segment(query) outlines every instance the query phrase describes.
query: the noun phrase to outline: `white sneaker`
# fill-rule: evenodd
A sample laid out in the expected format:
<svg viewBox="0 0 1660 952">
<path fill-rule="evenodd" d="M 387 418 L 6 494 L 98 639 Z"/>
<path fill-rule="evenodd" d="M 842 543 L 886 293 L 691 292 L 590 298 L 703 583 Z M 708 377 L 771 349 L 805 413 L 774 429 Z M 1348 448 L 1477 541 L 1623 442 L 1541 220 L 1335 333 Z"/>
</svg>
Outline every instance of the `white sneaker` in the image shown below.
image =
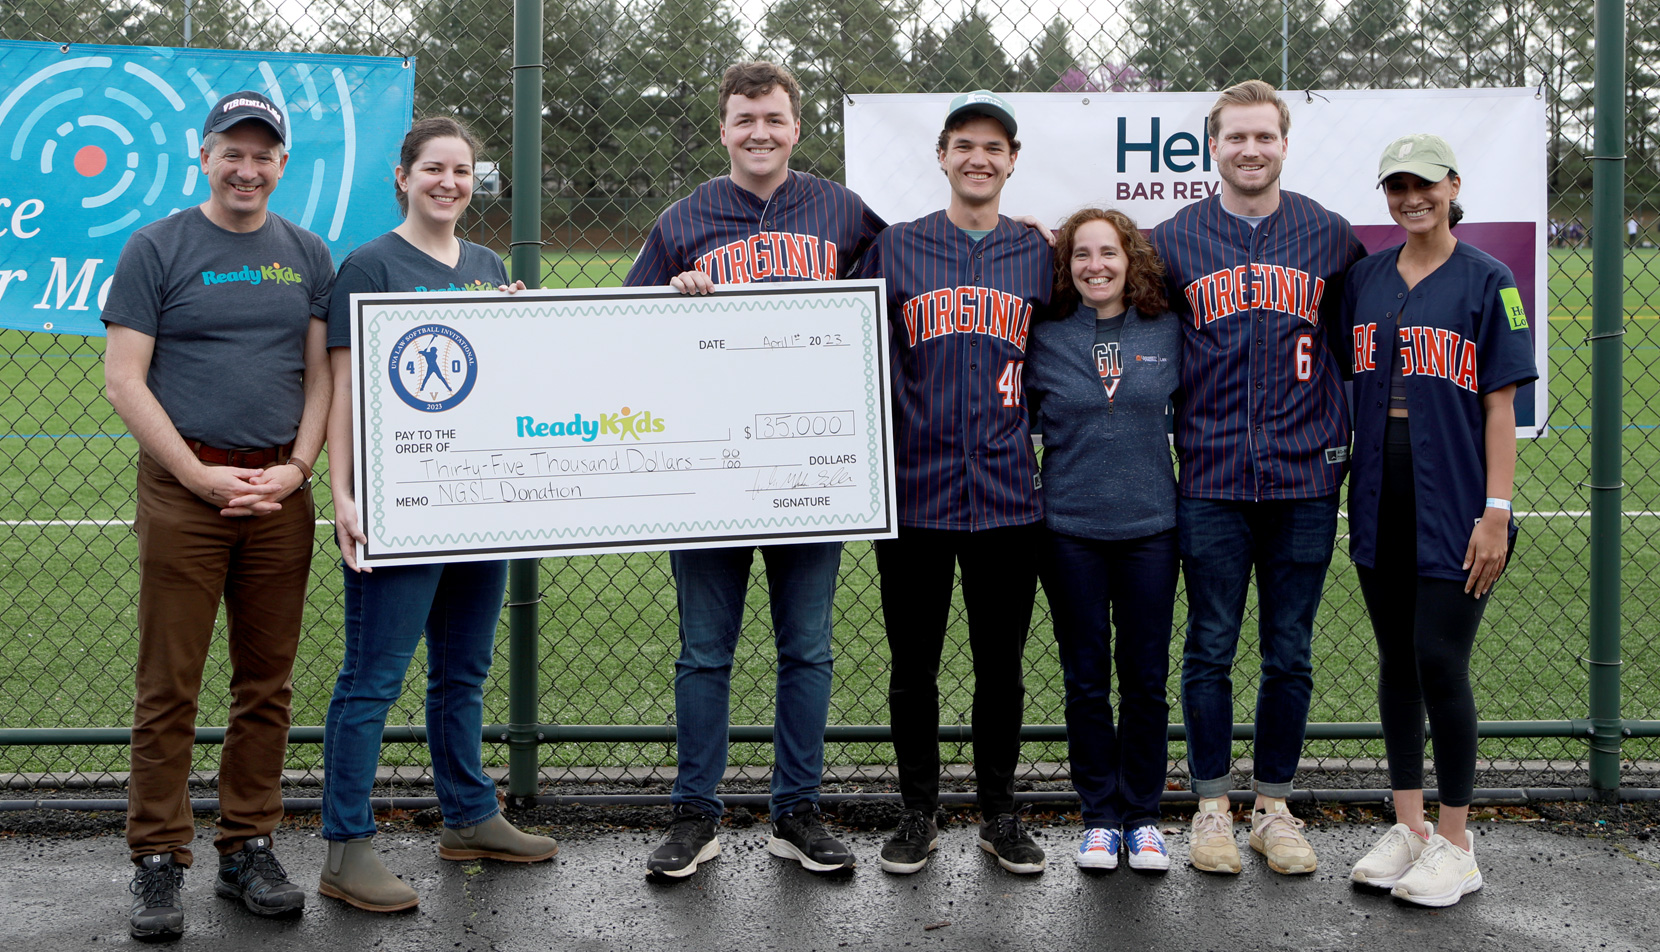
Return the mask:
<svg viewBox="0 0 1660 952">
<path fill-rule="evenodd" d="M 1317 868 L 1317 860 L 1314 851 L 1302 833 L 1306 823 L 1292 815 L 1284 802 L 1277 802 L 1269 811 L 1253 811 L 1251 818 L 1252 828 L 1248 838 L 1250 846 L 1265 857 L 1271 869 L 1276 872 L 1291 875 L 1313 873 Z"/>
<path fill-rule="evenodd" d="M 1231 811 L 1219 808 L 1212 804 L 1207 808 L 1203 808 L 1193 816 L 1189 847 L 1190 863 L 1200 871 L 1238 874 L 1242 867 L 1240 855 L 1233 835 Z"/>
<path fill-rule="evenodd" d="M 1402 877 L 1392 891 L 1393 896 L 1415 904 L 1432 907 L 1444 907 L 1456 904 L 1462 896 L 1482 888 L 1483 880 L 1472 850 L 1461 849 L 1439 834 L 1434 834 L 1417 861 Z"/>
<path fill-rule="evenodd" d="M 1116 829 L 1100 828 L 1087 829 L 1075 855 L 1076 862 L 1079 868 L 1113 870 L 1119 866 L 1119 854 L 1122 840 L 1120 831 Z"/>
<path fill-rule="evenodd" d="M 1349 878 L 1358 884 L 1387 889 L 1393 888 L 1423 853 L 1427 845 L 1426 838 L 1415 833 L 1403 823 L 1397 823 L 1387 831 L 1365 856 L 1354 865 Z M 1429 836 L 1434 834 L 1433 824 L 1425 823 Z"/>
<path fill-rule="evenodd" d="M 1131 829 L 1125 837 L 1128 853 L 1129 866 L 1133 869 L 1148 871 L 1161 871 L 1169 869 L 1170 861 L 1167 846 L 1161 833 L 1155 825 L 1145 824 Z"/>
</svg>

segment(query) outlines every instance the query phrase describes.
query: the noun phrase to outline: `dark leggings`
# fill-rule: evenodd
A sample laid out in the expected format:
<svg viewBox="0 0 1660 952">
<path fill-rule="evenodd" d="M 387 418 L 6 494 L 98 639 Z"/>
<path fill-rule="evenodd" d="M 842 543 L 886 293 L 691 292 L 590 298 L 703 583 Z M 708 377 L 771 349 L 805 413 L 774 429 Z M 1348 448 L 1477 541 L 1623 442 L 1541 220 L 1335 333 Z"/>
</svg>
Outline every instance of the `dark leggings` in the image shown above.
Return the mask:
<svg viewBox="0 0 1660 952">
<path fill-rule="evenodd" d="M 955 573 L 959 566 L 974 680 L 971 709 L 972 747 L 979 805 L 985 818 L 1015 811 L 1014 786 L 1024 708 L 1023 654 L 1035 601 L 1038 557 L 1045 528 L 1040 524 L 973 531 L 936 530 L 902 527 L 896 539 L 875 542 L 885 628 L 892 658 L 889 693 L 890 712 L 900 791 L 904 806 L 933 815 L 939 806 L 940 744 L 939 672 L 951 616 Z"/>
<path fill-rule="evenodd" d="M 1389 418 L 1386 431 L 1375 568 L 1357 566 L 1358 577 L 1374 628 L 1380 663 L 1378 698 L 1391 784 L 1396 791 L 1422 789 L 1426 709 L 1435 744 L 1434 759 L 1442 806 L 1468 806 L 1473 797 L 1478 722 L 1468 670 L 1474 639 L 1486 602 L 1463 592 L 1465 582 L 1417 575 L 1415 497 L 1408 419 Z"/>
</svg>

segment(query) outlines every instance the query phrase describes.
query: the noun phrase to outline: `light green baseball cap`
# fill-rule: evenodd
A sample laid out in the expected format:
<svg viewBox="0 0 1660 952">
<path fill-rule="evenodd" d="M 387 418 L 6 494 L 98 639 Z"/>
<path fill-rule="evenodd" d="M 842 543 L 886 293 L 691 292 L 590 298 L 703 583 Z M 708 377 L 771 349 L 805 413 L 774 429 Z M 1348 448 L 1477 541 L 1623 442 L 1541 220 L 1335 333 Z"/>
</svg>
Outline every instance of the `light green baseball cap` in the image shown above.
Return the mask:
<svg viewBox="0 0 1660 952">
<path fill-rule="evenodd" d="M 962 113 L 982 115 L 995 119 L 1003 125 L 1008 135 L 1012 140 L 1017 134 L 1017 125 L 1013 107 L 1006 99 L 988 90 L 983 89 L 957 95 L 950 103 L 944 126 L 949 127 Z"/>
<path fill-rule="evenodd" d="M 1449 144 L 1441 137 L 1431 134 L 1410 134 L 1395 140 L 1384 151 L 1379 161 L 1378 184 L 1382 183 L 1388 176 L 1398 172 L 1407 172 L 1433 184 L 1441 181 L 1450 173 L 1456 173 L 1457 161 Z"/>
</svg>

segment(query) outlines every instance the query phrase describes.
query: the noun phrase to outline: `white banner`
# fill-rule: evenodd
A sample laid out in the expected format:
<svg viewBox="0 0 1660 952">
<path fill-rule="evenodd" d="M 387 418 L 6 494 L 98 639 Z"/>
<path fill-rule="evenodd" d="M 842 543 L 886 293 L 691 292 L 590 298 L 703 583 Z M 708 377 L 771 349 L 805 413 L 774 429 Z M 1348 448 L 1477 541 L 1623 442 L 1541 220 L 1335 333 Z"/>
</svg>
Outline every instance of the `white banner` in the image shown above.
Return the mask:
<svg viewBox="0 0 1660 952">
<path fill-rule="evenodd" d="M 359 547 L 359 562 L 376 565 L 789 542 L 890 538 L 896 533 L 891 448 L 887 324 L 883 281 L 726 285 L 707 297 L 682 295 L 662 288 L 563 291 L 354 295 L 352 324 L 355 485 L 367 544 Z"/>
<path fill-rule="evenodd" d="M 1518 435 L 1533 436 L 1545 433 L 1549 361 L 1545 105 L 1535 89 L 1468 89 L 1456 90 L 1295 91 L 1284 94 L 1293 115 L 1282 187 L 1308 195 L 1348 219 L 1371 251 L 1404 241 L 1375 182 L 1382 148 L 1403 134 L 1428 131 L 1445 137 L 1457 153 L 1465 218 L 1457 236 L 1507 263 L 1529 308 L 1540 380 L 1517 393 Z M 1219 191 L 1220 181 L 1209 156 L 1207 119 L 1216 93 L 1089 93 L 1005 93 L 1015 108 L 1022 148 L 1000 204 L 1005 215 L 1031 214 L 1053 225 L 1080 207 L 1095 205 L 1121 209 L 1147 231 L 1188 203 Z M 908 221 L 946 206 L 950 190 L 936 160 L 935 144 L 952 94 L 860 94 L 846 101 L 847 183 L 890 222 Z"/>
</svg>

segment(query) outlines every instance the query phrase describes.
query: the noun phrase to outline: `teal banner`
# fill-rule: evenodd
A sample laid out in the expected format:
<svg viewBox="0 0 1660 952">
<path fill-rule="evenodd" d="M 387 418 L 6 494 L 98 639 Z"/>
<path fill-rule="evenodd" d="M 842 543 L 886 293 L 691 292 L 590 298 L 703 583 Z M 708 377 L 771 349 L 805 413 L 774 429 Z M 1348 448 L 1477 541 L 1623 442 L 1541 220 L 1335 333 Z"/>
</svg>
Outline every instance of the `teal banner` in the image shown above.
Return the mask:
<svg viewBox="0 0 1660 952">
<path fill-rule="evenodd" d="M 202 123 L 219 97 L 245 88 L 263 92 L 287 114 L 290 128 L 290 159 L 269 208 L 324 238 L 337 264 L 351 249 L 399 223 L 392 182 L 399 144 L 412 119 L 414 64 L 405 58 L 59 44 L 0 40 L 0 191 L 0 327 L 96 336 L 105 334 L 99 317 L 121 248 L 134 229 L 207 199 L 207 186 L 199 161 Z"/>
</svg>

